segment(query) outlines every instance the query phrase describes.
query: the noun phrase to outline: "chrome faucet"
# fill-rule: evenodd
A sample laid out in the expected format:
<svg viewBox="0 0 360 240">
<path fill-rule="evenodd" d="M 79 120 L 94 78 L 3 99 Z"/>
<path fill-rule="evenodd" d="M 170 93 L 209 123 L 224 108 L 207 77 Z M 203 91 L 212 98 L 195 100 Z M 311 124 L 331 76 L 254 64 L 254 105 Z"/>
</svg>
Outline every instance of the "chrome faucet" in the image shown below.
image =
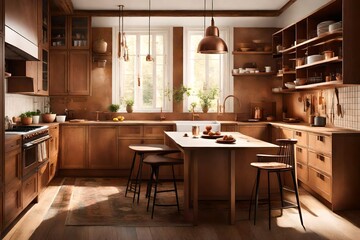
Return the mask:
<svg viewBox="0 0 360 240">
<path fill-rule="evenodd" d="M 222 111 L 224 114 L 225 112 L 225 108 L 226 100 L 231 97 L 235 99 L 237 102 L 239 106 L 239 108 L 241 107 L 240 100 L 234 95 L 230 95 L 226 96 L 223 102 Z M 235 110 L 234 108 L 235 118 L 235 122 L 237 119 L 237 113 L 236 115 Z M 221 111 L 221 105 L 220 107 L 220 113 Z"/>
</svg>

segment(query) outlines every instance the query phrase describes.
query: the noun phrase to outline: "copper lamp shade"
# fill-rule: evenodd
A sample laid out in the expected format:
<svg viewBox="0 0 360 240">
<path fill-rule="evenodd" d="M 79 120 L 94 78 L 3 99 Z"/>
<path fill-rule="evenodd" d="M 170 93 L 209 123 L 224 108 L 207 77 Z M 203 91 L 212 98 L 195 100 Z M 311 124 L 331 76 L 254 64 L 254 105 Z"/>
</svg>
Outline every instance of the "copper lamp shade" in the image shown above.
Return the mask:
<svg viewBox="0 0 360 240">
<path fill-rule="evenodd" d="M 204 38 L 199 43 L 197 51 L 200 53 L 205 54 L 223 54 L 228 52 L 228 49 L 226 43 L 219 36 L 219 29 L 215 26 L 214 25 L 214 20 L 212 17 L 211 22 L 211 26 L 210 26 L 206 29 L 206 33 Z"/>
</svg>

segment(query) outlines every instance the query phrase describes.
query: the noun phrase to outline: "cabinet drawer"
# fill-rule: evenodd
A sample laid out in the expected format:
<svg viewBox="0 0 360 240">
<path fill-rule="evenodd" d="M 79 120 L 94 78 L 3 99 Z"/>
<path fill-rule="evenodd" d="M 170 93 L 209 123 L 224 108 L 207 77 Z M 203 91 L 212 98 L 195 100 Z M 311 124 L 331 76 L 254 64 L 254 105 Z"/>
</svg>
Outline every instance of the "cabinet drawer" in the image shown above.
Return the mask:
<svg viewBox="0 0 360 240">
<path fill-rule="evenodd" d="M 329 157 L 322 154 L 311 151 L 309 151 L 309 159 L 308 163 L 310 167 L 311 166 L 324 172 L 325 172 L 331 176 L 332 174 L 332 159 Z"/>
<path fill-rule="evenodd" d="M 21 149 L 21 137 L 19 136 L 10 136 L 12 137 L 7 137 L 5 143 L 5 152 L 9 152 L 14 150 Z"/>
<path fill-rule="evenodd" d="M 326 154 L 331 154 L 332 144 L 331 137 L 329 136 L 321 135 L 319 134 L 309 133 L 309 148 L 313 149 L 317 152 L 328 153 Z"/>
<path fill-rule="evenodd" d="M 161 126 L 155 125 L 147 125 L 145 126 L 144 127 L 144 137 L 154 137 L 163 138 L 164 136 L 164 131 L 174 131 L 174 126 L 172 125 L 165 125 Z"/>
<path fill-rule="evenodd" d="M 301 182 L 306 183 L 308 182 L 308 169 L 307 165 L 300 162 L 297 162 L 297 177 Z"/>
<path fill-rule="evenodd" d="M 307 132 L 301 131 L 296 130 L 294 133 L 294 138 L 298 140 L 297 144 L 303 146 L 307 147 L 307 140 L 308 136 Z"/>
<path fill-rule="evenodd" d="M 36 197 L 38 192 L 37 179 L 37 175 L 35 172 L 33 175 L 25 180 L 24 181 L 22 185 L 22 194 L 23 204 L 24 208 Z"/>
<path fill-rule="evenodd" d="M 21 181 L 21 161 L 22 163 L 21 156 L 21 150 L 19 149 L 8 152 L 5 155 L 5 169 L 4 176 L 5 184 L 9 184 L 15 181 Z"/>
<path fill-rule="evenodd" d="M 332 186 L 331 181 L 331 177 L 328 176 L 310 167 L 309 168 L 309 186 L 316 192 L 330 202 L 331 202 L 331 190 Z"/>
<path fill-rule="evenodd" d="M 125 137 L 142 137 L 143 135 L 143 126 L 119 126 L 118 131 L 119 131 L 119 135 L 118 135 L 120 138 Z"/>
<path fill-rule="evenodd" d="M 303 162 L 301 163 L 307 164 L 308 162 L 308 152 L 307 148 L 301 147 L 297 145 L 295 147 L 295 152 L 296 160 L 299 162 Z"/>
</svg>

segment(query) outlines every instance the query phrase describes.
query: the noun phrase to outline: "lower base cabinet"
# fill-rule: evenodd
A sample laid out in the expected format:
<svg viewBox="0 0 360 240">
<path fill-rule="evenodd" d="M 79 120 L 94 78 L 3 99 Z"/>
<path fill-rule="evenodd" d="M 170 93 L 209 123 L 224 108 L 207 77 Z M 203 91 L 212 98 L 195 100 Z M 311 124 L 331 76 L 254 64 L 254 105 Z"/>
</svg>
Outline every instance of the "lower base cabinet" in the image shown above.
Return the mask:
<svg viewBox="0 0 360 240">
<path fill-rule="evenodd" d="M 5 191 L 4 204 L 3 223 L 3 227 L 7 227 L 18 215 L 22 210 L 22 187 L 21 182 L 17 182 L 14 184 L 10 185 L 6 187 Z"/>
<path fill-rule="evenodd" d="M 36 172 L 31 175 L 31 176 L 24 180 L 23 179 L 22 188 L 22 201 L 24 208 L 37 197 L 38 193 L 38 177 Z"/>
<path fill-rule="evenodd" d="M 41 163 L 43 164 L 39 166 L 37 174 L 37 178 L 38 182 L 37 185 L 38 193 L 40 194 L 46 187 L 49 181 L 50 171 L 50 164 L 48 160 L 47 162 Z"/>
</svg>

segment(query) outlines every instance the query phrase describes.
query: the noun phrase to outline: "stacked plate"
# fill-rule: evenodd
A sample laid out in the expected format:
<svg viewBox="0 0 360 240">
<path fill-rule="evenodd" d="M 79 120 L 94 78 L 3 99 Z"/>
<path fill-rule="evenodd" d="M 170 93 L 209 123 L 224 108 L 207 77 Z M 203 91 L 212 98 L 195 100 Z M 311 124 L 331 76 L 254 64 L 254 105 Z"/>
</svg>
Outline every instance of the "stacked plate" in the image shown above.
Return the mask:
<svg viewBox="0 0 360 240">
<path fill-rule="evenodd" d="M 342 21 L 340 21 L 329 25 L 329 32 L 332 33 L 338 31 L 342 31 Z"/>
<path fill-rule="evenodd" d="M 336 22 L 334 21 L 326 21 L 319 23 L 317 26 L 317 35 L 319 36 L 325 33 L 329 32 L 329 25 L 333 24 L 334 23 Z"/>
</svg>

